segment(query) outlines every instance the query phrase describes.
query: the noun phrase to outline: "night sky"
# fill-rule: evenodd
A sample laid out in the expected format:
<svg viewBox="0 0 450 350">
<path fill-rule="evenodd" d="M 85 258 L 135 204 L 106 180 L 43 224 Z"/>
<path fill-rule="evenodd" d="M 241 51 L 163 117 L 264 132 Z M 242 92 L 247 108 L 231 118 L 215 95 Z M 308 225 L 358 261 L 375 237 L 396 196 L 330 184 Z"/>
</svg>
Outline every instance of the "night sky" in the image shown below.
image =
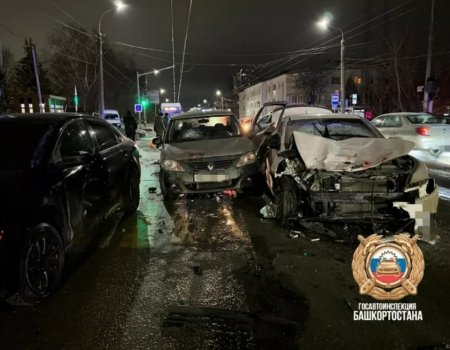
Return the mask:
<svg viewBox="0 0 450 350">
<path fill-rule="evenodd" d="M 231 89 L 232 75 L 245 64 L 259 64 L 271 61 L 284 56 L 266 54 L 297 50 L 318 45 L 320 40 L 336 38 L 331 44 L 338 44 L 337 32 L 320 32 L 314 24 L 326 11 L 334 15 L 333 25 L 349 30 L 359 25 L 363 26 L 349 34 L 348 46 L 370 41 L 368 46 L 349 48 L 346 53 L 349 58 L 370 57 L 377 54 L 380 41 L 392 35 L 404 32 L 412 33 L 415 39 L 413 51 L 420 55 L 426 53 L 426 42 L 429 7 L 426 0 L 414 1 L 390 0 L 381 1 L 361 0 L 332 1 L 328 0 L 305 1 L 293 0 L 193 0 L 193 6 L 187 48 L 186 62 L 180 101 L 190 107 L 205 99 L 215 99 L 215 90 L 220 89 L 227 95 Z M 0 36 L 3 46 L 11 49 L 17 59 L 22 56 L 23 37 L 32 37 L 41 53 L 47 49 L 47 36 L 53 31 L 61 29 L 61 25 L 55 22 L 48 16 L 66 23 L 74 23 L 56 4 L 90 30 L 96 28 L 101 13 L 113 5 L 110 0 L 57 0 L 53 2 L 44 0 L 0 0 Z M 127 10 L 120 14 L 112 13 L 105 16 L 102 25 L 102 30 L 110 40 L 161 50 L 171 51 L 171 23 L 170 0 L 129 0 Z M 131 51 L 140 69 L 146 71 L 171 65 L 171 52 L 164 52 L 134 49 L 116 46 L 120 50 Z M 188 11 L 189 0 L 174 0 L 175 14 L 175 46 L 177 63 L 181 61 Z M 446 34 L 450 28 L 447 19 L 450 14 L 449 0 L 436 0 L 437 12 L 437 25 L 436 46 L 440 49 L 450 50 Z M 166 71 L 148 84 L 152 88 L 166 88 L 169 99 L 173 97 L 172 71 Z M 325 54 L 312 58 L 318 62 L 336 62 L 340 51 L 334 47 Z M 276 68 L 272 73 L 307 65 L 311 60 Z M 406 3 L 406 5 L 375 21 L 364 24 L 382 13 Z M 262 76 L 267 69 L 258 69 L 258 74 Z M 392 19 L 387 24 L 379 25 L 386 19 Z"/>
</svg>

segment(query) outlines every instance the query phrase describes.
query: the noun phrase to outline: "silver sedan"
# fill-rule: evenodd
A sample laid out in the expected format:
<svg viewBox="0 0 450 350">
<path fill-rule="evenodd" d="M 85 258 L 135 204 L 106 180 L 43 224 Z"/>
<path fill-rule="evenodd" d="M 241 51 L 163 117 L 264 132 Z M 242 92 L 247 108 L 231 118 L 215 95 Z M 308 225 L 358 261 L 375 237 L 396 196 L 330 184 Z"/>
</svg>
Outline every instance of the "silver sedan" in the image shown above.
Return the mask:
<svg viewBox="0 0 450 350">
<path fill-rule="evenodd" d="M 382 134 L 387 138 L 399 138 L 411 141 L 416 144 L 415 149 L 429 152 L 432 155 L 437 157 L 444 152 L 450 152 L 450 125 L 446 124 L 444 120 L 425 113 L 402 112 L 396 113 L 383 114 L 372 120 L 372 124 L 377 127 Z"/>
</svg>

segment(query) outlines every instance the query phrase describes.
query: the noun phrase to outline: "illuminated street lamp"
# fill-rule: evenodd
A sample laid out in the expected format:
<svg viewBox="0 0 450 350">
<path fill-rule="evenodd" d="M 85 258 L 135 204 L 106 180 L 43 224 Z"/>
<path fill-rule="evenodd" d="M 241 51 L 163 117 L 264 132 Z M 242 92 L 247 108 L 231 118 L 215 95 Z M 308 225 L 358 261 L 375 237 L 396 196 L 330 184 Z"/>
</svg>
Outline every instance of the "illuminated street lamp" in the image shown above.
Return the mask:
<svg viewBox="0 0 450 350">
<path fill-rule="evenodd" d="M 219 90 L 216 91 L 216 96 L 219 96 L 221 99 L 221 109 L 224 109 L 224 104 L 223 95 L 221 91 Z"/>
<path fill-rule="evenodd" d="M 101 30 L 101 24 L 103 17 L 107 14 L 111 12 L 122 12 L 127 6 L 126 4 L 120 1 L 116 1 L 113 8 L 107 10 L 100 16 L 98 25 L 99 47 L 99 81 L 100 79 L 99 86 L 99 113 L 102 117 L 105 108 L 104 103 L 104 89 L 103 66 L 103 42 Z"/>
<path fill-rule="evenodd" d="M 150 75 L 152 74 L 156 76 L 157 75 L 162 71 L 170 69 L 171 69 L 175 66 L 172 66 L 174 65 L 166 67 L 159 69 L 155 69 L 151 71 L 144 73 L 142 73 L 136 72 L 137 91 L 138 101 L 139 105 L 141 103 L 140 88 L 139 81 L 140 77 Z M 140 111 L 138 117 L 139 123 L 141 123 L 141 113 Z M 160 92 L 163 90 L 166 91 L 163 89 L 161 89 Z"/>
<path fill-rule="evenodd" d="M 340 68 L 341 72 L 340 91 L 340 93 L 341 113 L 345 113 L 345 86 L 344 79 L 345 75 L 344 64 L 344 32 L 340 28 L 330 25 L 330 19 L 325 17 L 317 23 L 317 26 L 323 30 L 329 29 L 333 29 L 339 31 L 341 34 L 341 54 L 340 63 L 341 61 Z"/>
</svg>

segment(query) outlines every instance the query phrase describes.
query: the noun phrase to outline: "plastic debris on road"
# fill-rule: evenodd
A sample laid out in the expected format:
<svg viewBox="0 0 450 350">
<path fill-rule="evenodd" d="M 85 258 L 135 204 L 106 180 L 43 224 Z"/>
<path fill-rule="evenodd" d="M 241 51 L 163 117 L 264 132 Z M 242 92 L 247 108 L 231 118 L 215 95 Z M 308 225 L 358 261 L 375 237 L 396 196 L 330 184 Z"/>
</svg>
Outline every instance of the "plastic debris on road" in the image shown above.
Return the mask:
<svg viewBox="0 0 450 350">
<path fill-rule="evenodd" d="M 274 203 L 270 203 L 268 204 L 262 208 L 261 207 L 260 214 L 265 218 L 276 218 L 277 211 L 277 207 Z"/>
</svg>

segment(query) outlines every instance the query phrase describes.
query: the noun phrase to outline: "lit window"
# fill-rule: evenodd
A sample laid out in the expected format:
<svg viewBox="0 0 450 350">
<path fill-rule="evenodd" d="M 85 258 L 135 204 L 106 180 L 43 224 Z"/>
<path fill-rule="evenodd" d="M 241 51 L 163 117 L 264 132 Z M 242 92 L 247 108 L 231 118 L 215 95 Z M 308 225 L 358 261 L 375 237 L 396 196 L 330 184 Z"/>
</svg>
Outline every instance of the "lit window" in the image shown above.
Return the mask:
<svg viewBox="0 0 450 350">
<path fill-rule="evenodd" d="M 32 113 L 33 113 L 33 104 L 29 103 L 31 104 L 28 104 L 29 112 Z"/>
</svg>

